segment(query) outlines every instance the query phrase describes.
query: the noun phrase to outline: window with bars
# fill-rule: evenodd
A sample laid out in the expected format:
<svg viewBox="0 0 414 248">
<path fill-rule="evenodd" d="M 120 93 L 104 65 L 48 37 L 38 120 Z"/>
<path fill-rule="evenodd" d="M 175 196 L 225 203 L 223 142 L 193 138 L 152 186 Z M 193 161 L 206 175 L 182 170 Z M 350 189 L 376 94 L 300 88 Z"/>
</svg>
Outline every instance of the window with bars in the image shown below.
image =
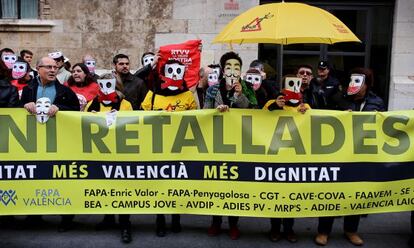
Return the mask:
<svg viewBox="0 0 414 248">
<path fill-rule="evenodd" d="M 38 19 L 38 0 L 0 0 L 0 19 Z"/>
</svg>

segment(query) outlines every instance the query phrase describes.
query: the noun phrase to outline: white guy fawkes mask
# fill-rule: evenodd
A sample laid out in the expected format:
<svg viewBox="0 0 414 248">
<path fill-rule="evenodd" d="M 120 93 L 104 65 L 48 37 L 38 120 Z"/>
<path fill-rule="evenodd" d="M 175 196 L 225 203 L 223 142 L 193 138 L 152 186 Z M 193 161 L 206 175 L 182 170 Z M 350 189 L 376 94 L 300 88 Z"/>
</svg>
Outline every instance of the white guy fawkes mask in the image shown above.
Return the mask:
<svg viewBox="0 0 414 248">
<path fill-rule="evenodd" d="M 208 84 L 209 86 L 216 85 L 218 83 L 219 83 L 218 77 L 220 76 L 214 72 L 213 73 L 209 73 L 208 76 Z"/>
<path fill-rule="evenodd" d="M 63 53 L 61 51 L 58 51 L 50 53 L 49 52 L 48 56 L 53 59 L 57 59 L 63 56 Z"/>
<path fill-rule="evenodd" d="M 261 74 L 249 73 L 247 73 L 245 77 L 245 81 L 251 83 L 252 85 L 254 90 L 257 91 L 260 87 L 262 82 L 262 78 Z"/>
<path fill-rule="evenodd" d="M 347 94 L 350 95 L 354 95 L 358 93 L 361 89 L 365 82 L 365 75 L 363 74 L 352 74 L 350 78 L 350 82 L 347 90 Z"/>
<path fill-rule="evenodd" d="M 153 63 L 154 59 L 155 56 L 151 54 L 148 54 L 144 56 L 142 60 L 143 62 L 143 66 L 146 66 Z"/>
<path fill-rule="evenodd" d="M 224 73 L 226 84 L 232 87 L 237 82 L 239 82 L 241 71 L 241 67 L 240 62 L 236 59 L 230 59 L 225 62 Z"/>
<path fill-rule="evenodd" d="M 86 59 L 85 64 L 90 72 L 90 73 L 94 74 L 95 72 L 96 65 L 96 61 L 94 60 L 87 60 Z"/>
<path fill-rule="evenodd" d="M 17 56 L 13 54 L 3 54 L 2 57 L 3 62 L 4 62 L 8 69 L 12 69 L 14 64 L 17 60 Z"/>
<path fill-rule="evenodd" d="M 18 62 L 14 63 L 12 71 L 12 77 L 15 79 L 19 79 L 25 76 L 27 72 L 27 64 L 22 62 Z"/>
<path fill-rule="evenodd" d="M 45 123 L 47 122 L 49 118 L 48 113 L 51 106 L 52 105 L 50 99 L 46 97 L 41 97 L 43 98 L 39 98 L 36 102 L 36 118 L 39 123 Z"/>
<path fill-rule="evenodd" d="M 302 80 L 301 78 L 293 77 L 286 77 L 285 82 L 285 89 L 292 92 L 296 93 L 300 93 L 301 83 L 302 85 Z"/>
<path fill-rule="evenodd" d="M 103 94 L 108 95 L 114 92 L 115 92 L 116 84 L 116 79 L 114 78 L 110 78 L 112 79 L 98 79 L 97 82 L 100 88 L 100 90 Z"/>
</svg>

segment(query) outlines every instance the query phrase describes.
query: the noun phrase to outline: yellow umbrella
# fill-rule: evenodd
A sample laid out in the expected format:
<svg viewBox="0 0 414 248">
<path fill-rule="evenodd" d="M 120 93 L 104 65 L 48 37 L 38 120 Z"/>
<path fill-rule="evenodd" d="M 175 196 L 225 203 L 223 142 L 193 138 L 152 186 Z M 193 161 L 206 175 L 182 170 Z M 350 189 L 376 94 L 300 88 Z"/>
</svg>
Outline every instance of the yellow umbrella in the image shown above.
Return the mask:
<svg viewBox="0 0 414 248">
<path fill-rule="evenodd" d="M 309 43 L 317 43 L 332 44 L 338 42 L 361 42 L 352 32 L 348 27 L 332 14 L 322 9 L 302 3 L 288 3 L 283 2 L 279 3 L 266 4 L 257 6 L 250 9 L 238 16 L 225 26 L 221 32 L 214 38 L 213 43 L 271 43 L 280 44 Z"/>
</svg>

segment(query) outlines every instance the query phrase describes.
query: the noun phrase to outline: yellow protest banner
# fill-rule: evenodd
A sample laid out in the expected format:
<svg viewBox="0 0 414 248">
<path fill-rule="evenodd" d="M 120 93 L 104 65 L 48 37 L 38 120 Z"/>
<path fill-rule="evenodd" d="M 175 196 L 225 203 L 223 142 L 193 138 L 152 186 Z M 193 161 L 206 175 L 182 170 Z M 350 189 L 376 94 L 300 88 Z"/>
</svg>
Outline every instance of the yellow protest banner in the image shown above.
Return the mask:
<svg viewBox="0 0 414 248">
<path fill-rule="evenodd" d="M 77 213 L 81 214 L 120 213 L 177 213 L 274 217 L 300 217 L 325 216 L 402 211 L 414 210 L 413 121 L 414 111 L 400 111 L 380 113 L 368 112 L 360 113 L 312 110 L 304 114 L 281 111 L 238 110 L 222 113 L 212 110 L 177 112 L 117 112 L 115 124 L 107 125 L 106 113 L 61 112 L 45 124 L 38 123 L 35 118 L 22 109 L 0 109 L 0 215 Z"/>
</svg>

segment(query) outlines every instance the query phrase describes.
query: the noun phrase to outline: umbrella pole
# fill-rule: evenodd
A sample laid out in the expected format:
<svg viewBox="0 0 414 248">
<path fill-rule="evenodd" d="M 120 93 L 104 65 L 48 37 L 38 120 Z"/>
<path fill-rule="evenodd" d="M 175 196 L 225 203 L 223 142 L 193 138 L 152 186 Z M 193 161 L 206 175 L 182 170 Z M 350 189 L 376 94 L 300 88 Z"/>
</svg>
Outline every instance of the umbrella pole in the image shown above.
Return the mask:
<svg viewBox="0 0 414 248">
<path fill-rule="evenodd" d="M 279 87 L 280 92 L 283 88 L 283 84 L 282 79 L 283 75 L 283 44 L 281 44 L 278 46 L 277 63 L 277 78 L 279 86 Z"/>
</svg>

